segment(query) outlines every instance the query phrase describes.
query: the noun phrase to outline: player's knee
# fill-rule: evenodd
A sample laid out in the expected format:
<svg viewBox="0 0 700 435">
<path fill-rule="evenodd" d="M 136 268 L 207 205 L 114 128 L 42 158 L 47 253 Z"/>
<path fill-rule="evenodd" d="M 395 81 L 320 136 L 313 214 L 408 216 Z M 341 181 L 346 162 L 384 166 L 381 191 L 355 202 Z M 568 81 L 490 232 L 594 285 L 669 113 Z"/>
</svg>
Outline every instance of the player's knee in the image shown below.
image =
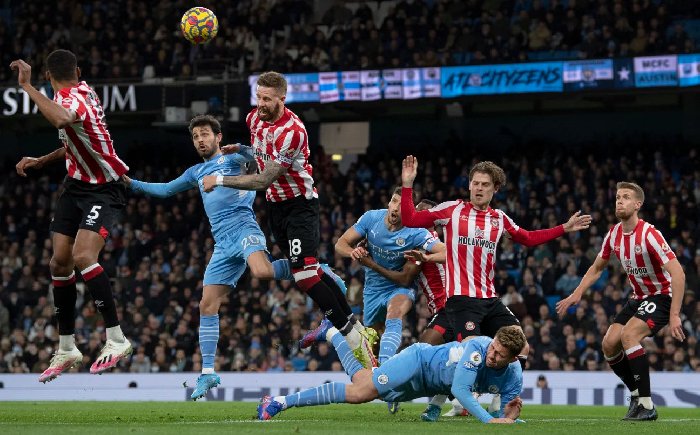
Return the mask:
<svg viewBox="0 0 700 435">
<path fill-rule="evenodd" d="M 258 262 L 253 263 L 249 264 L 250 272 L 253 277 L 259 279 L 272 279 L 274 276 L 274 272 L 272 266 L 269 262 L 266 264 Z"/>
<path fill-rule="evenodd" d="M 81 251 L 75 252 L 74 250 L 73 256 L 73 260 L 78 269 L 82 270 L 96 263 L 97 259 L 92 253 Z"/>
<path fill-rule="evenodd" d="M 208 316 L 217 315 L 221 304 L 220 298 L 212 297 L 203 297 L 200 302 L 199 307 L 200 315 Z"/>
<path fill-rule="evenodd" d="M 71 258 L 69 257 L 66 258 L 53 256 L 50 260 L 49 266 L 51 274 L 55 276 L 64 276 L 69 275 L 72 271 L 74 266 Z"/>
<path fill-rule="evenodd" d="M 620 337 L 614 337 L 609 333 L 604 336 L 602 344 L 603 353 L 607 356 L 612 356 L 618 353 L 621 346 L 621 342 Z"/>
</svg>

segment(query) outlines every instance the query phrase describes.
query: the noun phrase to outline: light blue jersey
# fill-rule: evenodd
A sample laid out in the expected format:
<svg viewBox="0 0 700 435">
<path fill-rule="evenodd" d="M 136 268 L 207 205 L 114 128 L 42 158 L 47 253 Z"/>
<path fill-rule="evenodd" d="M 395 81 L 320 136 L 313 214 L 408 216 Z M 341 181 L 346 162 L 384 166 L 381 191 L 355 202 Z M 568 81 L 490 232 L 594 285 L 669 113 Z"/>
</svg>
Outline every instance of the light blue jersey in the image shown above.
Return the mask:
<svg viewBox="0 0 700 435">
<path fill-rule="evenodd" d="M 225 155 L 218 154 L 206 161 L 190 167 L 179 177 L 167 183 L 149 183 L 133 180 L 130 187 L 133 191 L 161 198 L 168 197 L 198 186 L 210 224 L 215 242 L 214 252 L 205 272 L 204 285 L 222 284 L 234 287 L 245 269 L 247 257 L 252 253 L 266 249 L 266 240 L 257 223 L 252 206 L 256 195 L 254 191 L 249 191 L 219 187 L 208 193 L 204 191 L 201 181 L 204 176 L 209 175 L 235 176 L 245 173 L 245 164 L 254 160 L 248 147 L 241 146 L 241 153 Z"/>
<path fill-rule="evenodd" d="M 425 229 L 404 227 L 396 231 L 390 231 L 385 222 L 388 210 L 386 209 L 368 211 L 361 216 L 354 228 L 361 236 L 367 239 L 367 249 L 375 262 L 386 269 L 400 271 L 406 262 L 402 254 L 408 250 L 419 248 L 429 251 L 439 240 Z M 374 325 L 386 321 L 386 310 L 390 300 L 400 294 L 406 294 L 413 302 L 415 298 L 415 293 L 413 289 L 403 287 L 365 266 L 365 280 L 363 293 L 364 307 L 363 311 L 364 323 L 368 325 Z"/>
<path fill-rule="evenodd" d="M 217 154 L 207 161 L 195 165 L 189 168 L 179 177 L 167 183 L 149 183 L 133 180 L 130 188 L 137 192 L 160 198 L 168 197 L 193 188 L 198 187 L 202 198 L 205 210 L 209 220 L 214 238 L 217 242 L 229 231 L 238 227 L 241 220 L 256 219 L 252 206 L 256 195 L 254 191 L 248 191 L 229 188 L 216 188 L 208 193 L 203 190 L 201 179 L 207 175 L 214 175 L 233 176 L 245 173 L 245 163 L 252 161 L 252 157 L 242 153 L 226 155 Z"/>
<path fill-rule="evenodd" d="M 373 372 L 373 382 L 379 393 L 379 397 L 387 402 L 406 401 L 422 397 L 429 397 L 439 394 L 453 394 L 471 414 L 485 422 L 493 418 L 478 402 L 473 396 L 471 392 L 501 394 L 501 418 L 506 404 L 519 395 L 522 389 L 522 369 L 520 363 L 516 361 L 499 370 L 488 368 L 485 362 L 488 348 L 493 339 L 484 335 L 465 342 L 453 342 L 437 346 L 421 343 L 413 344 L 388 360 Z"/>
</svg>

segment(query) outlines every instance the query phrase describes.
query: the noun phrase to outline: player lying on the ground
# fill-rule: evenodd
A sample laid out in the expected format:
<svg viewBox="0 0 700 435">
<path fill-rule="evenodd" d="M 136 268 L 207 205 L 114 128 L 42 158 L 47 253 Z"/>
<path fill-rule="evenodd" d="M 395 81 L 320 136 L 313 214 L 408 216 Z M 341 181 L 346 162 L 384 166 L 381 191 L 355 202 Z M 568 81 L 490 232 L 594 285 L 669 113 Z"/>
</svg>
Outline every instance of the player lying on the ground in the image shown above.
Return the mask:
<svg viewBox="0 0 700 435">
<path fill-rule="evenodd" d="M 478 337 L 462 343 L 454 342 L 437 346 L 421 343 L 411 345 L 374 370 L 364 369 L 354 356 L 342 336 L 333 328 L 329 328 L 326 339 L 332 342 L 352 383 L 348 384 L 333 382 L 286 396 L 263 397 L 258 408 L 258 419 L 267 420 L 289 407 L 313 406 L 334 403 L 366 403 L 378 398 L 387 402 L 411 400 L 422 397 L 452 393 L 470 413 L 485 423 L 514 423 L 521 413 L 522 401 L 519 396 L 522 386 L 522 369 L 516 358 L 519 352 L 525 345 L 525 337 L 518 325 L 500 328 L 493 339 L 486 337 Z M 473 396 L 471 392 L 490 393 L 501 393 L 502 405 L 497 418 L 490 415 Z"/>
</svg>

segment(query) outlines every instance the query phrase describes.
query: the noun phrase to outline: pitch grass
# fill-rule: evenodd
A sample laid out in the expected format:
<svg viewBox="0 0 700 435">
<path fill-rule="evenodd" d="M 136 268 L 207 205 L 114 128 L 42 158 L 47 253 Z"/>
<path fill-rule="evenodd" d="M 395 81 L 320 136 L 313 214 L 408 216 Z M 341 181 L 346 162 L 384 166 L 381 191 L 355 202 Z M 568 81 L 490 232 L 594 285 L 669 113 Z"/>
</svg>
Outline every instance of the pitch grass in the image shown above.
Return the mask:
<svg viewBox="0 0 700 435">
<path fill-rule="evenodd" d="M 396 415 L 389 415 L 385 404 L 375 403 L 360 405 L 337 405 L 289 409 L 266 423 L 255 420 L 256 404 L 250 402 L 0 402 L 0 435 L 38 433 L 49 435 L 68 433 L 94 434 L 141 433 L 185 434 L 189 433 L 270 434 L 317 434 L 326 435 L 345 434 L 360 435 L 379 434 L 386 435 L 491 433 L 546 434 L 589 434 L 602 435 L 684 433 L 698 433 L 700 426 L 700 409 L 659 408 L 661 419 L 655 422 L 633 423 L 619 421 L 627 409 L 622 407 L 557 406 L 525 406 L 522 416 L 528 423 L 509 426 L 499 425 L 484 425 L 472 418 L 443 417 L 436 423 L 421 422 L 419 415 L 426 406 L 422 404 L 404 404 Z"/>
</svg>

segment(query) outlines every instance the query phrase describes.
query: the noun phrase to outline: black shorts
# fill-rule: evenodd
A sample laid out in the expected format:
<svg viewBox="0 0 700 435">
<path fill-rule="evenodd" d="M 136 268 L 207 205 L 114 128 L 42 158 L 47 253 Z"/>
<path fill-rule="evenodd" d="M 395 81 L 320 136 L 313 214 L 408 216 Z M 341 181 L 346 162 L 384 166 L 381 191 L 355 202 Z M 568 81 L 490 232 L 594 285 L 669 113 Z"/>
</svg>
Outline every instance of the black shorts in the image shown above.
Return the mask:
<svg viewBox="0 0 700 435">
<path fill-rule="evenodd" d="M 670 310 L 672 298 L 667 295 L 659 295 L 649 295 L 646 299 L 640 300 L 629 299 L 622 309 L 615 317 L 614 322 L 625 325 L 633 316 L 645 322 L 649 327 L 651 331 L 650 336 L 652 336 L 659 332 L 662 328 L 668 324 L 670 316 Z"/>
<path fill-rule="evenodd" d="M 281 249 L 285 251 L 293 269 L 298 269 L 304 267 L 308 259 L 316 260 L 318 248 L 320 242 L 319 225 L 319 204 L 318 199 L 307 199 L 303 197 L 297 197 L 293 199 L 279 202 L 268 202 L 271 229 L 276 242 Z"/>
<path fill-rule="evenodd" d="M 464 296 L 453 296 L 447 298 L 445 309 L 456 336 L 456 340 L 460 341 L 469 336 L 484 335 L 493 337 L 501 327 L 515 325 L 520 325 L 520 323 L 514 314 L 501 302 L 500 298 L 495 298 L 483 299 Z"/>
<path fill-rule="evenodd" d="M 441 334 L 445 342 L 445 343 L 450 342 L 455 340 L 454 330 L 448 318 L 445 308 L 442 308 L 433 316 L 427 326 L 428 329 L 432 329 L 436 331 Z"/>
<path fill-rule="evenodd" d="M 68 177 L 64 180 L 63 190 L 59 197 L 50 227 L 50 231 L 59 233 L 70 237 L 75 238 L 79 229 L 84 229 L 96 232 L 106 239 L 113 225 L 120 215 L 126 204 L 126 187 L 122 181 L 117 181 L 101 184 L 91 184 Z"/>
</svg>

